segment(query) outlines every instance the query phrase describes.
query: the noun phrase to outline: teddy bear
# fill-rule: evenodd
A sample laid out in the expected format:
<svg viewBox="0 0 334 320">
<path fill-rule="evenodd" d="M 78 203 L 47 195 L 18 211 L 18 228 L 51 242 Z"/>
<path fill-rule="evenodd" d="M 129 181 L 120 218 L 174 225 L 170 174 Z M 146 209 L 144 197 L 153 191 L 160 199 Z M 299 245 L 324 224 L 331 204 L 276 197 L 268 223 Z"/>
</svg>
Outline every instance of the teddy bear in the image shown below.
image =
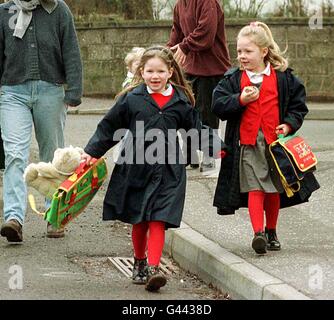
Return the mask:
<svg viewBox="0 0 334 320">
<path fill-rule="evenodd" d="M 52 199 L 53 195 L 63 181 L 65 181 L 69 176 L 73 174 L 76 168 L 80 165 L 83 149 L 78 147 L 69 146 L 64 148 L 59 148 L 55 150 L 52 162 L 42 162 L 29 164 L 25 170 L 23 176 L 27 185 L 32 187 L 47 198 Z"/>
</svg>

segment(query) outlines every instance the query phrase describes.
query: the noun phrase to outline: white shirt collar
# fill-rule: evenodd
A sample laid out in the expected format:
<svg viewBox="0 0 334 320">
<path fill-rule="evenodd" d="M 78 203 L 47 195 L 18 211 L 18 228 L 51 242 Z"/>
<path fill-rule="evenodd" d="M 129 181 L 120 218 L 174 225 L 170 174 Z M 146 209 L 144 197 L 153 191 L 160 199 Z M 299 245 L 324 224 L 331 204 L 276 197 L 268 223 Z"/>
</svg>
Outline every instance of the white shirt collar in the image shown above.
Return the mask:
<svg viewBox="0 0 334 320">
<path fill-rule="evenodd" d="M 270 63 L 268 63 L 265 69 L 262 71 L 258 73 L 247 70 L 246 71 L 246 72 L 248 76 L 251 81 L 251 82 L 256 83 L 262 82 L 263 78 L 264 75 L 269 76 L 270 76 L 271 72 Z"/>
<path fill-rule="evenodd" d="M 128 78 L 132 79 L 134 76 L 134 74 L 132 72 L 128 71 L 127 74 L 127 78 Z"/>
<path fill-rule="evenodd" d="M 164 96 L 170 96 L 172 94 L 173 90 L 173 88 L 171 84 L 169 82 L 167 85 L 167 89 L 160 93 Z M 151 90 L 149 86 L 146 86 L 147 88 L 148 93 L 151 94 L 155 93 L 155 92 Z"/>
</svg>

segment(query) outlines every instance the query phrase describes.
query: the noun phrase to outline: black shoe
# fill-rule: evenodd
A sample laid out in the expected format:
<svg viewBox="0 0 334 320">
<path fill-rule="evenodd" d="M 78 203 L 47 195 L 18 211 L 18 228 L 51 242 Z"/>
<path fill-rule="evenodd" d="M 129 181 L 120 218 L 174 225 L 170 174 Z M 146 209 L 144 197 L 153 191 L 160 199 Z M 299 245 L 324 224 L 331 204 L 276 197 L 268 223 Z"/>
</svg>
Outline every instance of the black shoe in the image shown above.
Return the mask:
<svg viewBox="0 0 334 320">
<path fill-rule="evenodd" d="M 277 237 L 276 230 L 277 229 L 269 229 L 265 228 L 265 234 L 268 242 L 267 245 L 267 250 L 272 251 L 277 251 L 281 250 L 281 245 Z"/>
<path fill-rule="evenodd" d="M 200 167 L 199 163 L 199 159 L 197 151 L 195 153 L 192 149 L 192 153 L 191 151 L 190 154 L 187 155 L 187 151 L 185 151 L 186 159 L 189 159 L 190 164 L 190 168 L 193 169 L 198 169 Z"/>
<path fill-rule="evenodd" d="M 258 232 L 256 233 L 255 234 L 252 243 L 252 248 L 254 249 L 257 254 L 264 254 L 268 251 L 266 251 L 267 244 L 267 240 L 265 236 L 264 232 Z"/>
<path fill-rule="evenodd" d="M 13 219 L 12 219 L 7 222 L 6 222 L 2 225 L 1 230 L 0 232 L 1 236 L 6 237 L 8 242 L 22 242 L 23 238 L 22 233 L 22 227 L 20 223 L 17 220 Z"/>
<path fill-rule="evenodd" d="M 148 266 L 148 271 L 147 282 L 145 288 L 145 289 L 152 292 L 158 290 L 165 285 L 167 281 L 166 277 L 162 274 L 161 275 L 160 268 L 157 266 Z"/>
<path fill-rule="evenodd" d="M 134 258 L 134 263 L 132 275 L 132 282 L 135 284 L 146 284 L 147 280 L 147 259 L 138 259 Z"/>
<path fill-rule="evenodd" d="M 199 164 L 195 164 L 194 162 L 194 164 L 190 164 L 190 168 L 193 169 L 198 169 L 199 168 Z"/>
<path fill-rule="evenodd" d="M 211 158 L 208 160 L 205 161 L 207 162 L 201 162 L 200 167 L 200 172 L 204 172 L 209 171 L 215 169 L 216 166 L 215 159 Z"/>
</svg>

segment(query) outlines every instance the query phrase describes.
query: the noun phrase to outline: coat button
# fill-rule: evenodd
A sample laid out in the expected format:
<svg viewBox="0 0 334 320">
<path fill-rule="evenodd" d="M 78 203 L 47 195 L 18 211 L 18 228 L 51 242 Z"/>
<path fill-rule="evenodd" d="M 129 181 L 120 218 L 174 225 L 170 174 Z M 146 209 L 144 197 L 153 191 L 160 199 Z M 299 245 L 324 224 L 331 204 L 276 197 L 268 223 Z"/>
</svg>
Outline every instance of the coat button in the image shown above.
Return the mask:
<svg viewBox="0 0 334 320">
<path fill-rule="evenodd" d="M 160 114 L 162 114 L 161 110 L 159 113 Z"/>
<path fill-rule="evenodd" d="M 152 178 L 152 182 L 155 183 L 159 182 L 160 178 L 159 180 L 159 176 L 155 176 Z"/>
</svg>

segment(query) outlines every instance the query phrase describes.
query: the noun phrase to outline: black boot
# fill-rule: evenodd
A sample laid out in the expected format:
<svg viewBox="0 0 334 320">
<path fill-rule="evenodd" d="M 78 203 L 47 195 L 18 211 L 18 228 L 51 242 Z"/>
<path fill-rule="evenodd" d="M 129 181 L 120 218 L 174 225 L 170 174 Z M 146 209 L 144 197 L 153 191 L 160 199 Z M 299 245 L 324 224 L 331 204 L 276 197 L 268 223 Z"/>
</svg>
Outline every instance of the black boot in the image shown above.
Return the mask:
<svg viewBox="0 0 334 320">
<path fill-rule="evenodd" d="M 161 273 L 159 266 L 148 266 L 148 270 L 147 281 L 145 288 L 147 290 L 153 292 L 151 291 L 156 291 L 158 290 L 166 284 L 167 280 L 165 276 Z"/>
<path fill-rule="evenodd" d="M 132 282 L 135 284 L 145 284 L 147 281 L 147 258 L 143 259 L 140 259 L 134 258 L 134 263 L 132 277 Z"/>
<path fill-rule="evenodd" d="M 267 245 L 267 239 L 264 233 L 265 232 L 258 232 L 256 233 L 255 234 L 252 243 L 252 247 L 258 255 L 259 254 L 264 254 L 268 251 L 266 251 Z"/>
<path fill-rule="evenodd" d="M 277 251 L 281 250 L 281 246 L 279 241 L 277 237 L 276 230 L 277 229 L 269 229 L 265 228 L 265 234 L 268 241 L 267 248 L 268 250 L 273 251 Z"/>
</svg>

